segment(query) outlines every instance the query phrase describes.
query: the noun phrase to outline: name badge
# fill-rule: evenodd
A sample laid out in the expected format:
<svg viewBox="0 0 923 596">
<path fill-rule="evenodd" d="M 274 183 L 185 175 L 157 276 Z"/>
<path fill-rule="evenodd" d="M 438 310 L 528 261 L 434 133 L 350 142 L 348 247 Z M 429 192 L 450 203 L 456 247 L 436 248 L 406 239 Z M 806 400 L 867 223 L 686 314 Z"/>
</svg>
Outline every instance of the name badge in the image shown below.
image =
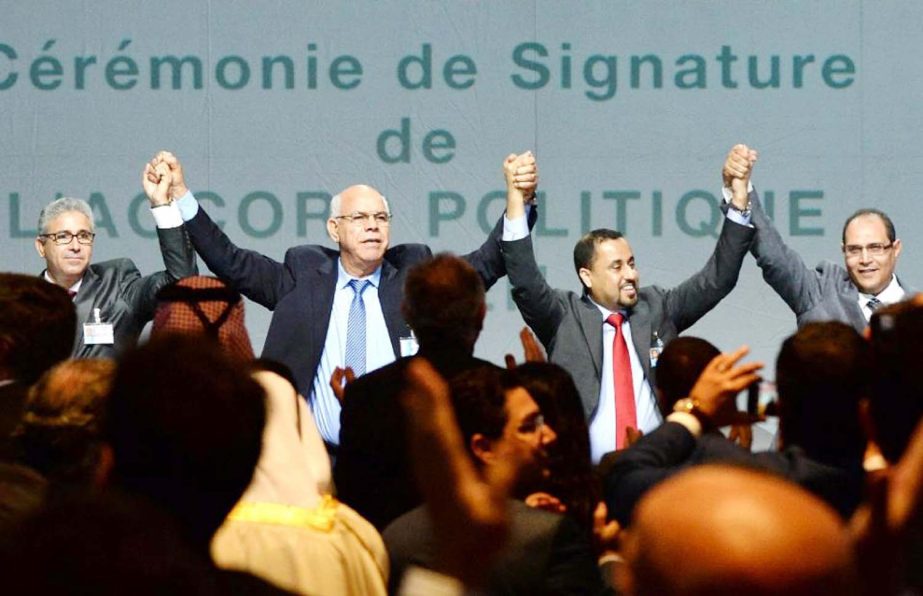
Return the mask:
<svg viewBox="0 0 923 596">
<path fill-rule="evenodd" d="M 664 348 L 664 344 L 655 331 L 652 340 L 652 344 L 649 350 L 650 365 L 653 369 L 657 366 L 659 358 Z"/>
<path fill-rule="evenodd" d="M 114 329 L 112 324 L 102 322 L 99 308 L 93 308 L 94 322 L 84 324 L 84 345 L 110 345 L 114 344 Z"/>
<path fill-rule="evenodd" d="M 411 335 L 399 338 L 401 357 L 406 357 L 415 355 L 419 349 L 419 344 L 412 332 Z"/>
</svg>

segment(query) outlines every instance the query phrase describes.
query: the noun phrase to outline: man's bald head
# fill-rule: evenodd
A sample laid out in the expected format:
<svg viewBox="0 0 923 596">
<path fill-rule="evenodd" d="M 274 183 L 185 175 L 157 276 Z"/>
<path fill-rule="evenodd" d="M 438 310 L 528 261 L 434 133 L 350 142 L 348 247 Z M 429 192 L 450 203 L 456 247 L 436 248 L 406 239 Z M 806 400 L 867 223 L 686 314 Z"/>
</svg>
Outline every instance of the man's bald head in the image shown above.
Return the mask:
<svg viewBox="0 0 923 596">
<path fill-rule="evenodd" d="M 628 566 L 626 593 L 635 594 L 780 594 L 791 595 L 827 593 L 850 594 L 855 584 L 851 546 L 842 521 L 832 509 L 814 496 L 787 481 L 754 471 L 724 466 L 699 466 L 657 486 L 644 497 L 636 509 L 626 547 Z"/>
</svg>

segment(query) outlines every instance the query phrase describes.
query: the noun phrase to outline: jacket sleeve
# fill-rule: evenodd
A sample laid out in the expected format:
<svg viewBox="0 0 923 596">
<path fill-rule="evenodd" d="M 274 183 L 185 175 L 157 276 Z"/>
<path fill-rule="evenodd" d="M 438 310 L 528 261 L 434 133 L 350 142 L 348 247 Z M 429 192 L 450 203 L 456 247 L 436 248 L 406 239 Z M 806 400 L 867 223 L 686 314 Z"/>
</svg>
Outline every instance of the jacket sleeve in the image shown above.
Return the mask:
<svg viewBox="0 0 923 596">
<path fill-rule="evenodd" d="M 776 228 L 763 209 L 756 191 L 752 191 L 749 197 L 751 208 L 751 222 L 756 229 L 756 235 L 750 250 L 761 270 L 764 280 L 786 303 L 795 314 L 799 315 L 811 309 L 821 299 L 822 289 L 818 273 L 808 268 L 799 254 L 787 246 Z"/>
<path fill-rule="evenodd" d="M 272 310 L 280 299 L 295 286 L 294 275 L 288 266 L 255 251 L 238 248 L 210 218 L 200 205 L 197 214 L 185 224 L 193 246 L 211 271 L 232 287 L 250 299 Z"/>
<path fill-rule="evenodd" d="M 479 274 L 484 282 L 485 290 L 488 290 L 501 278 L 508 273 L 502 252 L 503 216 L 501 216 L 482 245 L 476 250 L 463 256 L 474 268 Z M 530 232 L 536 221 L 537 217 L 537 208 L 531 208 L 528 215 L 528 223 Z"/>
<path fill-rule="evenodd" d="M 513 298 L 525 322 L 534 331 L 541 342 L 547 349 L 566 313 L 565 301 L 561 294 L 550 287 L 539 269 L 535 259 L 531 236 L 519 240 L 502 242 L 503 257 L 509 277 Z"/>
</svg>

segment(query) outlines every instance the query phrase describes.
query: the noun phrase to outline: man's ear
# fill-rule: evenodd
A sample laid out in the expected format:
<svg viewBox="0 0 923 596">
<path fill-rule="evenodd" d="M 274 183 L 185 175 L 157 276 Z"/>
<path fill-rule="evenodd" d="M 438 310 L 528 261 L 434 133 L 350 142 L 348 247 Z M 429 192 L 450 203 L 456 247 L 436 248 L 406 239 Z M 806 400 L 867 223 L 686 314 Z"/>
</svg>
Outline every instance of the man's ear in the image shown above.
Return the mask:
<svg viewBox="0 0 923 596">
<path fill-rule="evenodd" d="M 45 250 L 44 243 L 41 238 L 35 238 L 35 247 L 39 255 L 43 258 L 45 258 Z"/>
<path fill-rule="evenodd" d="M 474 433 L 471 438 L 469 445 L 472 452 L 478 460 L 485 464 L 491 464 L 495 459 L 496 455 L 493 449 L 493 442 L 487 437 L 479 433 Z"/>
<path fill-rule="evenodd" d="M 592 279 L 590 270 L 586 268 L 579 268 L 578 275 L 582 282 L 584 286 L 588 289 L 592 289 Z"/>
<path fill-rule="evenodd" d="M 334 243 L 339 244 L 339 237 L 338 222 L 332 217 L 327 220 L 326 225 L 327 231 L 330 238 Z"/>
</svg>

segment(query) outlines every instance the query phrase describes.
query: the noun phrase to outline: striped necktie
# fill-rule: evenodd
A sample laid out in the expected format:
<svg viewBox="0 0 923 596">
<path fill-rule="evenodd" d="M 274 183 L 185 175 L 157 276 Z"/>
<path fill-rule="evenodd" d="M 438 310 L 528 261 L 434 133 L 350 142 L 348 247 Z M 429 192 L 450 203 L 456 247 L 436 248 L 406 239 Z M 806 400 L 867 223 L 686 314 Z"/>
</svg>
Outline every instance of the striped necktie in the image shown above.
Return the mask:
<svg viewBox="0 0 923 596">
<path fill-rule="evenodd" d="M 351 368 L 357 377 L 363 375 L 366 371 L 366 317 L 363 293 L 372 282 L 368 280 L 351 279 L 348 284 L 354 292 L 354 296 L 350 306 L 347 324 L 346 343 L 344 363 L 346 367 Z"/>
<path fill-rule="evenodd" d="M 873 297 L 867 301 L 866 305 L 870 310 L 873 313 L 884 305 L 877 297 Z"/>
</svg>

